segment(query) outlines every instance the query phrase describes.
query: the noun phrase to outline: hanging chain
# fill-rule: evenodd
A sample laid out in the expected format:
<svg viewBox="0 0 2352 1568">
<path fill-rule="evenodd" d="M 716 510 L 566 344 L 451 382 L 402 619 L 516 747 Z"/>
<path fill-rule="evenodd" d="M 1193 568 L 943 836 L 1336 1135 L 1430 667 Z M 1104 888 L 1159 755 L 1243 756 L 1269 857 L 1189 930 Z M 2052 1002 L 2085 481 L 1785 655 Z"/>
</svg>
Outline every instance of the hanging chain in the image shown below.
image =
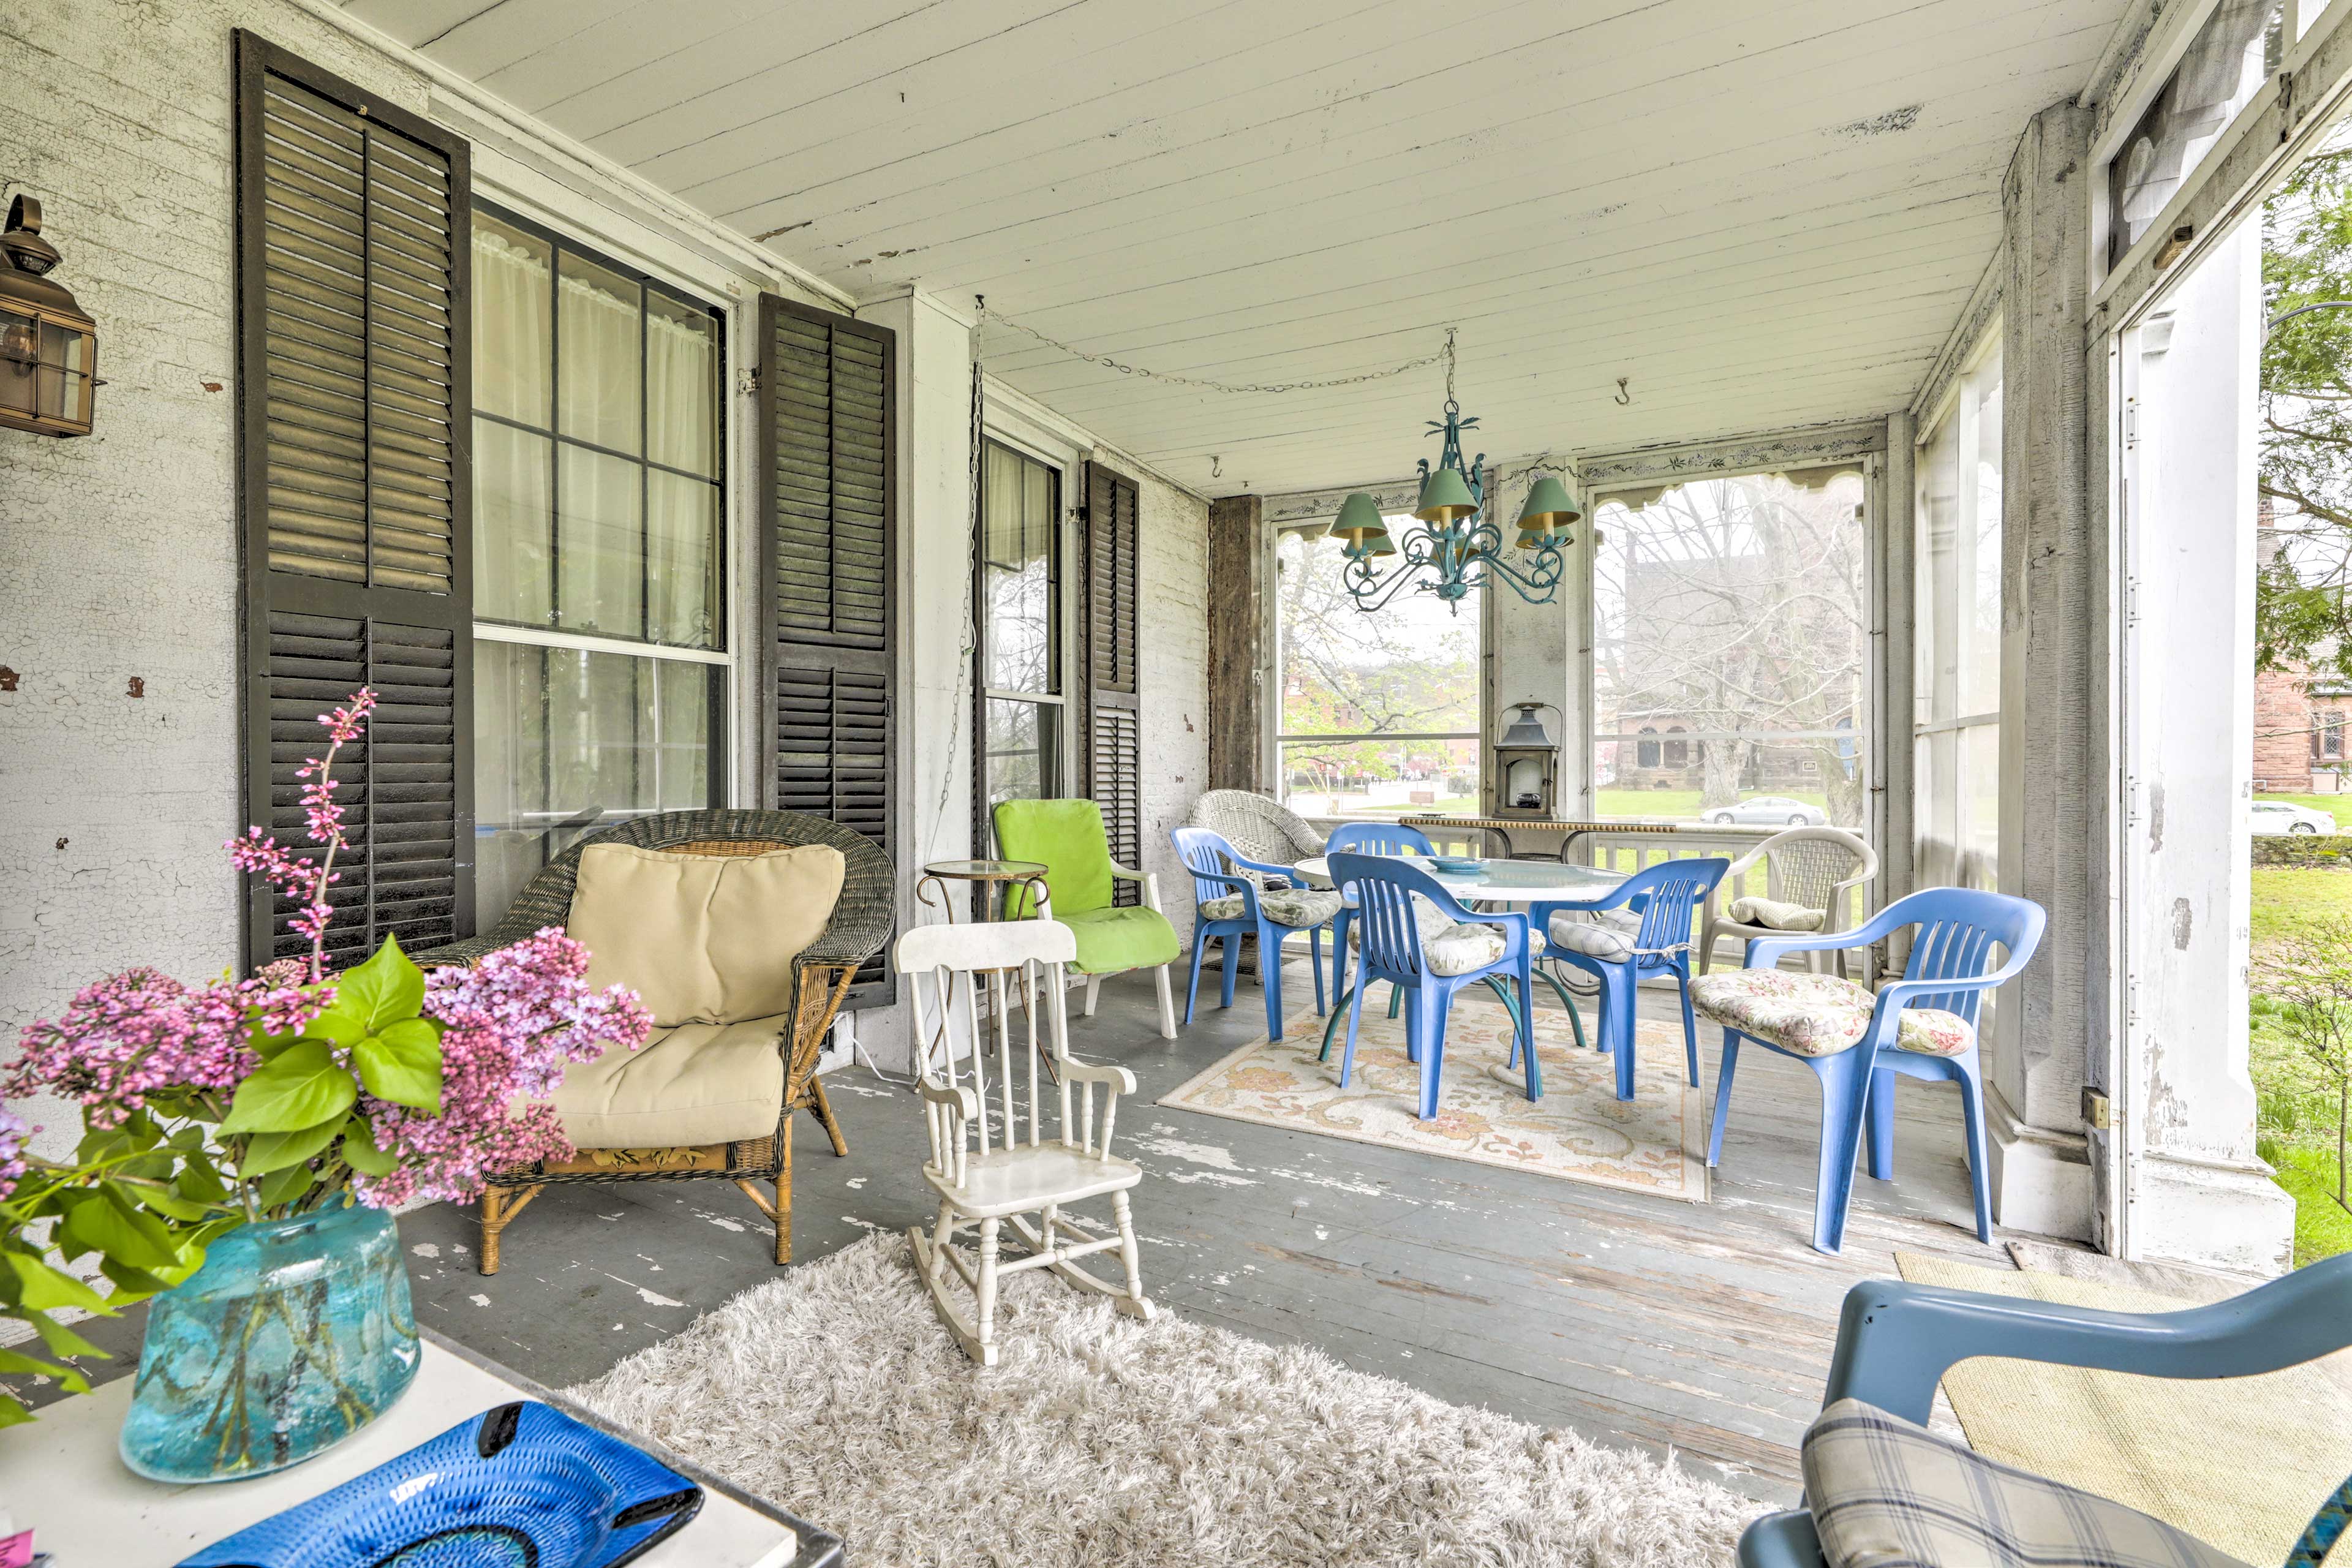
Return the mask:
<svg viewBox="0 0 2352 1568">
<path fill-rule="evenodd" d="M 1350 386 L 1391 378 L 1443 362 L 1447 365 L 1448 401 L 1453 396 L 1454 329 L 1447 330 L 1447 345 L 1444 350 L 1382 369 L 1339 377 L 1271 384 L 1237 384 L 1154 370 L 1086 351 L 1050 336 L 1024 323 L 987 310 L 983 296 L 975 296 L 977 311 L 982 325 L 992 323 L 1015 331 L 1045 345 L 1078 359 L 1128 375 L 1225 394 L 1267 395 Z"/>
</svg>

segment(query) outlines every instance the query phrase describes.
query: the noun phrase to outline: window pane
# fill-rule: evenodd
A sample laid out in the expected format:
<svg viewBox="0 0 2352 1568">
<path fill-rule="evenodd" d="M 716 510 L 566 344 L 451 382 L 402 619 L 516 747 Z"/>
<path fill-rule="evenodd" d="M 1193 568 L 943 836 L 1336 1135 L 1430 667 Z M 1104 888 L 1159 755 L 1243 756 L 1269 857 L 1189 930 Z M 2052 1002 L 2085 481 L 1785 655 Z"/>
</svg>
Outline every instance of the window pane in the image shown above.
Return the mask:
<svg viewBox="0 0 2352 1568">
<path fill-rule="evenodd" d="M 560 310 L 557 365 L 560 433 L 632 455 L 640 452 L 641 331 L 639 285 L 566 250 L 561 257 Z"/>
<path fill-rule="evenodd" d="M 1058 574 L 1055 535 L 1059 473 L 1048 466 L 992 443 L 986 447 L 981 585 L 984 683 L 996 689 L 1053 693 L 1059 691 Z"/>
<path fill-rule="evenodd" d="M 719 421 L 718 407 L 719 346 L 716 320 L 709 313 L 649 290 L 647 296 L 646 391 L 649 459 L 710 477 L 717 473 Z"/>
<path fill-rule="evenodd" d="M 1919 886 L 1995 886 L 1998 837 L 1999 724 L 1986 721 L 2000 707 L 2000 578 L 2002 479 L 2002 371 L 1997 350 L 1963 374 L 1950 410 L 1936 426 L 1918 455 L 1916 517 L 1915 721 L 1930 728 L 1915 746 L 1915 864 Z"/>
<path fill-rule="evenodd" d="M 657 810 L 702 807 L 716 804 L 710 715 L 723 673 L 715 666 L 479 640 L 476 646 L 478 917 L 485 928 L 503 913 L 531 872 L 593 830 Z"/>
<path fill-rule="evenodd" d="M 1059 706 L 1015 700 L 990 700 L 987 703 L 986 762 L 986 806 L 991 809 L 1003 800 L 1048 798 L 1060 795 L 1059 735 L 1062 714 Z"/>
<path fill-rule="evenodd" d="M 473 399 L 476 409 L 545 428 L 549 427 L 552 363 L 551 247 L 544 240 L 478 211 L 473 220 L 472 265 Z"/>
<path fill-rule="evenodd" d="M 559 566 L 558 625 L 571 631 L 635 638 L 644 636 L 643 598 L 645 562 L 641 512 L 643 468 L 631 462 L 563 443 L 558 457 L 556 549 Z"/>
<path fill-rule="evenodd" d="M 1849 466 L 1702 480 L 1603 499 L 1595 520 L 1594 748 L 1597 815 L 1780 825 L 1818 810 L 1833 825 L 1866 827 L 1866 529 L 1860 467 Z"/>
<path fill-rule="evenodd" d="M 1359 610 L 1342 578 L 1347 561 L 1342 542 L 1313 529 L 1282 533 L 1277 543 L 1277 605 L 1281 696 L 1280 730 L 1286 736 L 1374 733 L 1396 738 L 1370 742 L 1285 742 L 1279 788 L 1296 809 L 1321 815 L 1436 810 L 1474 816 L 1479 811 L 1479 623 L 1475 599 L 1468 614 L 1455 615 L 1433 596 L 1406 593 L 1375 614 Z M 1408 516 L 1388 519 L 1392 538 L 1419 524 Z M 1449 732 L 1468 732 L 1459 741 L 1430 738 Z"/>
<path fill-rule="evenodd" d="M 2281 48 L 2282 0 L 2222 0 L 2189 45 L 2180 63 L 2108 166 L 2111 220 L 2108 258 L 2113 265 L 2155 221 L 2185 179 L 2275 68 Z"/>
<path fill-rule="evenodd" d="M 1280 743 L 1282 796 L 1293 810 L 1307 816 L 1391 816 L 1433 812 L 1472 816 L 1479 814 L 1479 742 L 1474 739 L 1448 741 L 1401 739 L 1358 742 L 1286 741 Z"/>
<path fill-rule="evenodd" d="M 712 649 L 719 646 L 719 605 L 718 489 L 711 484 L 656 469 L 647 472 L 647 582 L 650 596 L 647 635 L 653 641 Z"/>
<path fill-rule="evenodd" d="M 543 626 L 552 617 L 552 441 L 488 420 L 474 421 L 476 614 L 484 619 Z"/>
</svg>

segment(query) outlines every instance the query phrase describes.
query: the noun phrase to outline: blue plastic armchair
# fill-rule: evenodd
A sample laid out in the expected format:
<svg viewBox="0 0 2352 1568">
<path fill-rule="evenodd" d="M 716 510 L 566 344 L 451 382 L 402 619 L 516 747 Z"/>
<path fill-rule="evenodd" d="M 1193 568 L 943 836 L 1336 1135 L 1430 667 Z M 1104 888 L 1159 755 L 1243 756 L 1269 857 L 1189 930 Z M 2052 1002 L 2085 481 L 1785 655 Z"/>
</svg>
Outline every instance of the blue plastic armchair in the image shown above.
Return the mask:
<svg viewBox="0 0 2352 1568">
<path fill-rule="evenodd" d="M 1855 931 L 1831 935 L 1760 938 L 1751 941 L 1746 970 L 1702 976 L 1694 987 L 1699 1011 L 1726 1028 L 1707 1163 L 1718 1165 L 1740 1047 L 1748 1042 L 1804 1063 L 1821 1081 L 1823 1110 L 1812 1246 L 1826 1254 L 1840 1252 L 1867 1116 L 1870 1172 L 1878 1180 L 1893 1178 L 1895 1077 L 1956 1081 L 1960 1086 L 1979 1240 L 1990 1243 L 1991 1226 L 1977 1025 L 1983 995 L 2020 972 L 2032 956 L 2047 921 L 2043 910 L 2031 901 L 1977 889 L 1948 888 L 1919 891 L 1898 900 Z M 1864 947 L 1916 925 L 1905 976 L 1873 994 L 1839 976 L 1773 973 L 1784 953 Z M 1990 968 L 1995 947 L 2007 950 L 2007 963 Z"/>
<path fill-rule="evenodd" d="M 1513 1056 L 1527 1050 L 1527 1098 L 1536 1100 L 1542 1092 L 1531 1035 L 1530 943 L 1528 916 L 1517 912 L 1478 914 L 1465 910 L 1431 874 L 1397 857 L 1340 853 L 1328 858 L 1334 885 L 1354 889 L 1357 899 L 1356 927 L 1361 954 L 1351 998 L 1340 1079 L 1343 1089 L 1349 1081 L 1365 994 L 1382 980 L 1400 987 L 1406 998 L 1407 1054 L 1420 1068 L 1419 1117 L 1426 1121 L 1436 1117 L 1446 1024 L 1453 998 L 1464 986 L 1483 982 L 1501 998 L 1514 1023 Z M 1503 983 L 1516 979 L 1518 1005 Z"/>
<path fill-rule="evenodd" d="M 2172 1313 L 2128 1313 L 1895 1281 L 1864 1281 L 1847 1292 L 1822 1408 L 1851 1397 L 1918 1426 L 1927 1425 L 1937 1384 L 1951 1365 L 1983 1355 L 2181 1379 L 2233 1378 L 2283 1370 L 2352 1346 L 2352 1254 L 2318 1262 L 2226 1301 Z M 1748 1527 L 1738 1546 L 1741 1568 L 1824 1568 L 1812 1516 L 1801 1510 L 1766 1516 Z M 2289 1564 L 2315 1564 L 2352 1509 L 2352 1480 L 2316 1518 Z"/>
<path fill-rule="evenodd" d="M 1308 931 L 1318 1016 L 1326 1011 L 1320 944 L 1324 928 L 1340 910 L 1338 895 L 1292 888 L 1293 879 L 1304 881 L 1295 868 L 1248 860 L 1219 834 L 1203 828 L 1181 827 L 1171 832 L 1176 851 L 1195 881 L 1195 915 L 1184 1023 L 1192 1023 L 1205 949 L 1210 941 L 1222 942 L 1222 1007 L 1234 1005 L 1240 939 L 1254 934 L 1259 942 L 1259 974 L 1265 998 L 1270 1040 L 1284 1037 L 1280 944 L 1289 931 Z M 1265 879 L 1263 887 L 1241 872 L 1255 872 Z"/>
<path fill-rule="evenodd" d="M 1429 837 L 1418 828 L 1395 824 L 1348 823 L 1334 828 L 1327 839 L 1327 853 L 1351 853 L 1380 856 L 1397 856 L 1410 853 L 1430 858 L 1436 852 Z M 1335 1000 L 1345 994 L 1348 955 L 1348 936 L 1353 920 L 1354 894 L 1342 885 L 1343 907 L 1334 924 L 1330 994 Z"/>
<path fill-rule="evenodd" d="M 1538 904 L 1531 912 L 1544 934 L 1546 955 L 1592 975 L 1598 983 L 1597 1047 L 1615 1054 L 1616 1099 L 1630 1101 L 1635 1097 L 1636 987 L 1647 974 L 1672 974 L 1677 984 L 1684 1014 L 1688 1081 L 1695 1089 L 1699 1083 L 1698 1058 L 1690 990 L 1694 918 L 1728 868 L 1729 861 L 1720 857 L 1667 859 L 1634 873 L 1602 900 L 1590 905 Z M 1640 915 L 1633 931 L 1585 921 L 1581 916 L 1616 909 L 1631 909 Z M 1563 989 L 1562 997 L 1574 1019 L 1574 1008 Z"/>
</svg>

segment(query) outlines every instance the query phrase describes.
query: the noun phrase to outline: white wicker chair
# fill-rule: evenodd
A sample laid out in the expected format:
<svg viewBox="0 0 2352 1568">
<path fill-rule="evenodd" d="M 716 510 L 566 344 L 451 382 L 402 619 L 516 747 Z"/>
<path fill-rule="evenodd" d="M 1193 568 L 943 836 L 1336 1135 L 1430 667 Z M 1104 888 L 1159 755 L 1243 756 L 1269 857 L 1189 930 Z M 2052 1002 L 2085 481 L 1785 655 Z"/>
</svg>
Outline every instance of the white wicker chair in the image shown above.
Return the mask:
<svg viewBox="0 0 2352 1568">
<path fill-rule="evenodd" d="M 1189 825 L 1217 833 L 1248 858 L 1268 864 L 1287 866 L 1325 852 L 1325 839 L 1295 813 L 1270 798 L 1247 791 L 1223 789 L 1207 791 L 1198 797 Z"/>
<path fill-rule="evenodd" d="M 1809 929 L 1825 933 L 1846 930 L 1848 890 L 1874 880 L 1879 870 L 1878 858 L 1867 842 L 1847 831 L 1831 826 L 1802 826 L 1774 834 L 1733 864 L 1708 898 L 1704 935 L 1698 952 L 1698 972 L 1708 973 L 1717 936 L 1750 939 L 1790 935 L 1792 929 L 1736 920 L 1727 911 L 1738 900 L 1746 876 L 1760 858 L 1767 866 L 1766 900 L 1800 906 L 1821 913 L 1820 924 Z M 1822 953 L 1808 953 L 1809 967 L 1820 973 Z M 1836 952 L 1838 973 L 1845 975 L 1845 951 Z"/>
</svg>

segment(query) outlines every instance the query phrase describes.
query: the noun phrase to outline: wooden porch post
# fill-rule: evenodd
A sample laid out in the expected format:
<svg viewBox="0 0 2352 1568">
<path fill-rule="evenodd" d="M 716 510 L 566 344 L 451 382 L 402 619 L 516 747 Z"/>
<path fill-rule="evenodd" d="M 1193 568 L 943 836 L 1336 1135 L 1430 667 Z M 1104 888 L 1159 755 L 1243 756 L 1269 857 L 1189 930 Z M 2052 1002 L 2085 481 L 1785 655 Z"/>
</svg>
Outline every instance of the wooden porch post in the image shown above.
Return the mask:
<svg viewBox="0 0 2352 1568">
<path fill-rule="evenodd" d="M 1208 542 L 1208 787 L 1266 791 L 1273 778 L 1265 741 L 1273 678 L 1273 603 L 1269 575 L 1270 547 L 1262 496 L 1244 495 L 1213 500 L 1210 509 Z"/>
</svg>

